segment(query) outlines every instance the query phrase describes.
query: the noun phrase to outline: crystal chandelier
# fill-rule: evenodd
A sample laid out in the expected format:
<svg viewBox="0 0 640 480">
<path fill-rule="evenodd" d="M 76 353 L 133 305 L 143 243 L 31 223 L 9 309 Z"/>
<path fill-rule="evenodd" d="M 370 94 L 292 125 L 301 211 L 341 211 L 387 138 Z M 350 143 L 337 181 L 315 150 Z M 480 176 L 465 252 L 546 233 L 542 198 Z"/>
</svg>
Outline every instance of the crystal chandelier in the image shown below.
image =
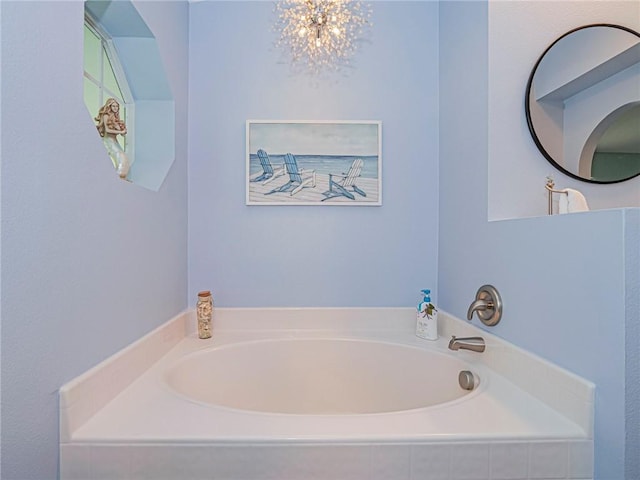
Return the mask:
<svg viewBox="0 0 640 480">
<path fill-rule="evenodd" d="M 312 73 L 318 73 L 329 70 L 336 70 L 348 65 L 358 46 L 358 41 L 370 25 L 371 7 L 356 0 L 280 0 L 276 5 L 277 20 L 276 29 L 281 34 L 277 45 L 290 51 L 293 64 L 307 69 Z"/>
</svg>

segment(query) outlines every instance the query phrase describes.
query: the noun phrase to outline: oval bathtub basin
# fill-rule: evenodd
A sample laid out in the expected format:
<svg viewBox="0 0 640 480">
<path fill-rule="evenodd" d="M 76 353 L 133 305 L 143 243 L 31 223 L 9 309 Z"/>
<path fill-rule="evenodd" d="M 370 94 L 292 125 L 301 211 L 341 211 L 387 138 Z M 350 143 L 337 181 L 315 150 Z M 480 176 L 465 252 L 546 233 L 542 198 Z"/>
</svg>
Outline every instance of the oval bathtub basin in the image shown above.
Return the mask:
<svg viewBox="0 0 640 480">
<path fill-rule="evenodd" d="M 248 342 L 204 350 L 187 355 L 171 366 L 165 373 L 165 381 L 176 392 L 198 402 L 242 410 L 270 413 L 311 415 L 372 414 L 404 411 L 438 405 L 458 399 L 469 394 L 458 385 L 458 372 L 469 368 L 466 363 L 450 355 L 430 350 L 397 344 L 374 341 L 337 339 L 280 339 Z"/>
</svg>

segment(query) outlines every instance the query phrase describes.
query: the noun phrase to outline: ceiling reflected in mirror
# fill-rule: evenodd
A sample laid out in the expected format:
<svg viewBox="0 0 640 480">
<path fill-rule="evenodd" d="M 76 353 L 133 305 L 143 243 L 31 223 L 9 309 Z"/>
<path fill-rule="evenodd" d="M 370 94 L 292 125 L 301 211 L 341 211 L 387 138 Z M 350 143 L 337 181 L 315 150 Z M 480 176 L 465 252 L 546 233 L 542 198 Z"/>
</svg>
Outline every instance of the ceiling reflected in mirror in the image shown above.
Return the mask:
<svg viewBox="0 0 640 480">
<path fill-rule="evenodd" d="M 614 183 L 624 181 L 640 175 L 640 34 L 625 27 L 608 24 L 593 24 L 571 30 L 553 42 L 542 54 L 533 68 L 526 88 L 525 109 L 529 130 L 536 145 L 545 158 L 555 167 L 571 177 L 591 183 Z"/>
</svg>

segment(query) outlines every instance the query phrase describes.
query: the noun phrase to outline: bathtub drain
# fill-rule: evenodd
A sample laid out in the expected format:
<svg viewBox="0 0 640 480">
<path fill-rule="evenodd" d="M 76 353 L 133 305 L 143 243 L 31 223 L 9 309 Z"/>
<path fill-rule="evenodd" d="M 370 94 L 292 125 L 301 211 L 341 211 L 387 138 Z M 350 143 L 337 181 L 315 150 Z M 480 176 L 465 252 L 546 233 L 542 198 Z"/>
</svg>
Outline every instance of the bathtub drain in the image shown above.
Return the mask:
<svg viewBox="0 0 640 480">
<path fill-rule="evenodd" d="M 474 376 L 472 372 L 467 370 L 459 371 L 458 381 L 461 388 L 465 390 L 473 390 L 475 387 L 475 381 Z"/>
</svg>

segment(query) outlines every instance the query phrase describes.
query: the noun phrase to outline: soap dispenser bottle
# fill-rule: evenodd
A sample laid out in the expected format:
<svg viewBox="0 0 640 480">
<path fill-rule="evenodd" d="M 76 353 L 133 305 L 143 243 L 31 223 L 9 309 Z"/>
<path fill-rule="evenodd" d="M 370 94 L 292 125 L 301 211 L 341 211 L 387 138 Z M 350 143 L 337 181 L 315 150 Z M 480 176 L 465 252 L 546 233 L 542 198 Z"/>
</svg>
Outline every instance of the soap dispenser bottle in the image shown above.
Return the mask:
<svg viewBox="0 0 640 480">
<path fill-rule="evenodd" d="M 416 335 L 419 337 L 430 340 L 437 340 L 438 338 L 437 310 L 431 302 L 430 293 L 431 293 L 429 289 L 425 289 L 421 291 L 422 299 L 417 307 L 417 312 Z"/>
</svg>

